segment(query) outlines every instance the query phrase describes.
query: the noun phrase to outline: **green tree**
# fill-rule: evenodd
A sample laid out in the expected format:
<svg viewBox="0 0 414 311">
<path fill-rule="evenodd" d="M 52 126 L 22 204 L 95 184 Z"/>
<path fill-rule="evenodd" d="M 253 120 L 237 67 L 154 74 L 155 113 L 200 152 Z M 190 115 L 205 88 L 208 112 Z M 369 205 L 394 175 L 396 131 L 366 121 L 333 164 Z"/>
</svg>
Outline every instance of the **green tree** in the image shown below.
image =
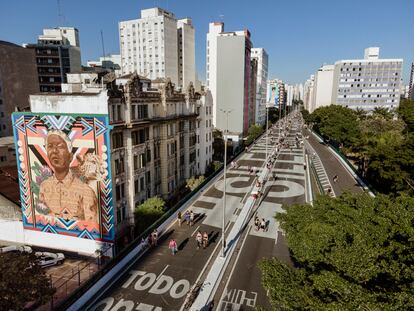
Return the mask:
<svg viewBox="0 0 414 311">
<path fill-rule="evenodd" d="M 264 131 L 262 127 L 258 125 L 251 125 L 249 129 L 248 130 L 248 136 L 246 142 L 247 145 L 251 144 L 255 139 L 261 135 Z"/>
<path fill-rule="evenodd" d="M 200 184 L 204 182 L 205 178 L 202 174 L 201 176 L 197 177 L 193 176 L 190 178 L 186 180 L 186 186 L 192 191 L 196 189 Z"/>
<path fill-rule="evenodd" d="M 342 146 L 351 146 L 354 141 L 358 138 L 359 134 L 357 117 L 354 111 L 345 107 L 337 105 L 331 105 L 329 106 L 321 107 L 315 110 L 311 115 L 314 129 L 326 139 L 327 139 Z"/>
<path fill-rule="evenodd" d="M 268 114 L 269 124 L 274 124 L 279 118 L 279 109 L 273 106 L 268 108 Z"/>
<path fill-rule="evenodd" d="M 0 255 L 0 309 L 5 310 L 23 310 L 28 303 L 32 303 L 36 305 L 42 305 L 48 302 L 56 290 L 51 287 L 50 279 L 45 275 L 44 271 L 37 263 L 37 258 L 32 254 L 27 254 L 5 253 Z"/>
<path fill-rule="evenodd" d="M 295 205 L 286 207 L 286 213 L 277 214 L 276 218 L 285 232 L 295 268 L 290 267 L 275 258 L 263 260 L 259 265 L 263 276 L 262 281 L 270 299 L 276 310 L 414 310 L 414 214 L 412 210 L 414 198 L 407 196 L 392 198 L 383 194 L 373 198 L 366 194 L 345 194 L 337 198 L 319 197 L 312 206 L 306 205 Z"/>
<path fill-rule="evenodd" d="M 224 155 L 224 142 L 223 135 L 221 131 L 217 129 L 214 129 L 213 132 L 213 141 L 212 145 L 213 151 L 213 160 L 222 161 L 223 161 Z"/>
<path fill-rule="evenodd" d="M 311 115 L 308 110 L 304 109 L 302 109 L 301 112 L 303 119 L 306 124 L 310 124 L 312 121 Z"/>
<path fill-rule="evenodd" d="M 148 199 L 141 204 L 136 207 L 134 212 L 135 216 L 135 226 L 136 234 L 139 234 L 143 232 L 151 225 L 161 217 L 165 212 L 164 205 L 165 207 L 165 201 L 161 198 L 156 196 Z"/>
<path fill-rule="evenodd" d="M 383 118 L 387 120 L 391 120 L 392 119 L 394 115 L 393 111 L 389 110 L 388 108 L 382 107 L 375 107 L 372 113 L 372 114 L 374 118 L 377 117 Z"/>
<path fill-rule="evenodd" d="M 402 120 L 406 123 L 407 131 L 413 133 L 414 133 L 414 101 L 406 100 L 402 100 L 400 103 L 398 110 L 398 114 Z"/>
</svg>

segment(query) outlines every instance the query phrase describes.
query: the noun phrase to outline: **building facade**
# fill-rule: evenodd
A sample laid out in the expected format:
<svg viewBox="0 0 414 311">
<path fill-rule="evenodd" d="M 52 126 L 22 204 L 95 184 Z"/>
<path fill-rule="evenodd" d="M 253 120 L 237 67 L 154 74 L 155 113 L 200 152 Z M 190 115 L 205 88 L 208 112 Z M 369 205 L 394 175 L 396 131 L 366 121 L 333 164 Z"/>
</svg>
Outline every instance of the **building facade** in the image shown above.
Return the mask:
<svg viewBox="0 0 414 311">
<path fill-rule="evenodd" d="M 207 51 L 206 74 L 207 87 L 210 89 L 213 101 L 213 121 L 214 127 L 222 131 L 228 130 L 228 138 L 236 142 L 238 142 L 247 135 L 248 130 L 254 118 L 248 114 L 254 112 L 252 111 L 256 104 L 255 96 L 256 94 L 256 87 L 252 87 L 251 81 L 252 77 L 251 50 L 252 44 L 250 40 L 250 35 L 249 30 L 233 32 L 224 32 L 224 22 L 209 23 L 209 31 L 207 35 Z M 231 113 L 225 113 L 222 111 L 228 111 Z M 254 91 L 254 96 L 250 95 Z"/>
<path fill-rule="evenodd" d="M 35 62 L 35 55 L 33 50 L 27 49 L 9 42 L 0 41 L 0 137 L 11 136 L 13 133 L 11 122 L 11 113 L 17 110 L 23 110 L 29 108 L 29 94 L 31 94 L 39 92 L 39 87 Z"/>
<path fill-rule="evenodd" d="M 64 86 L 64 93 L 31 96 L 31 107 L 33 112 L 74 113 L 97 113 L 108 114 L 111 126 L 111 156 L 114 200 L 118 236 L 125 232 L 133 220 L 133 214 L 135 207 L 151 197 L 158 196 L 168 200 L 179 194 L 186 184 L 186 180 L 192 176 L 204 173 L 207 166 L 211 164 L 212 145 L 211 122 L 211 99 L 195 91 L 191 83 L 185 93 L 178 92 L 169 79 L 150 80 L 135 74 L 129 74 L 116 78 L 113 73 L 103 76 L 93 73 L 68 75 L 68 85 Z M 92 79 L 94 83 L 88 83 Z"/>
<path fill-rule="evenodd" d="M 257 75 L 256 92 L 255 119 L 255 123 L 260 125 L 264 125 L 266 121 L 266 96 L 267 90 L 268 68 L 268 55 L 264 48 L 251 48 L 251 55 L 252 59 L 257 59 Z"/>
<path fill-rule="evenodd" d="M 186 89 L 190 82 L 195 83 L 195 51 L 194 30 L 191 19 L 187 18 L 185 19 L 177 20 L 174 14 L 165 10 L 158 8 L 152 8 L 141 11 L 141 18 L 133 20 L 123 21 L 119 22 L 119 32 L 121 56 L 121 69 L 123 74 L 136 72 L 150 79 L 163 78 L 169 78 L 175 85 Z"/>
<path fill-rule="evenodd" d="M 332 93 L 334 77 L 334 73 L 335 65 L 324 65 L 317 71 L 314 77 L 314 85 L 313 98 L 311 99 L 311 103 L 309 111 L 312 112 L 316 109 L 320 107 L 327 106 L 332 104 Z"/>
<path fill-rule="evenodd" d="M 412 63 L 411 66 L 410 79 L 408 87 L 408 94 L 407 98 L 411 100 L 414 100 L 414 63 Z"/>
<path fill-rule="evenodd" d="M 61 92 L 61 84 L 67 82 L 66 74 L 68 73 L 81 70 L 81 59 L 79 39 L 79 33 L 77 29 L 72 27 L 59 27 L 52 29 L 43 29 L 43 35 L 39 35 L 37 44 L 30 44 L 26 45 L 27 48 L 34 50 L 36 60 L 39 88 L 39 92 Z"/>
<path fill-rule="evenodd" d="M 379 48 L 366 48 L 364 59 L 345 60 L 337 61 L 335 64 L 332 98 L 334 104 L 345 106 L 354 109 L 372 110 L 377 107 L 393 109 L 399 106 L 400 98 L 400 88 L 402 73 L 403 59 L 379 59 Z"/>
<path fill-rule="evenodd" d="M 303 96 L 304 109 L 309 111 L 310 113 L 313 112 L 313 101 L 314 95 L 313 97 L 314 89 L 314 75 L 311 75 L 309 79 L 307 79 L 304 85 L 304 98 Z"/>
</svg>

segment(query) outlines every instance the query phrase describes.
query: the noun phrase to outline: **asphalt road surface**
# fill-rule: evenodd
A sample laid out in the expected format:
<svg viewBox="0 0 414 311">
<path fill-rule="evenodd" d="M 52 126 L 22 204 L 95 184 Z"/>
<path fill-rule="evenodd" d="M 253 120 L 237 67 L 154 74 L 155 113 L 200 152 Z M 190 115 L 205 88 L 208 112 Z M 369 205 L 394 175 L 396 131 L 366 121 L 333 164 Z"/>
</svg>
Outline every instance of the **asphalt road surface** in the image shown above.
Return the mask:
<svg viewBox="0 0 414 311">
<path fill-rule="evenodd" d="M 304 135 L 309 136 L 308 141 L 314 149 L 320 158 L 322 162 L 329 179 L 331 185 L 336 195 L 338 196 L 345 191 L 358 193 L 364 191 L 361 187 L 351 174 L 347 171 L 340 161 L 335 157 L 326 145 L 322 143 L 308 130 L 304 128 Z M 333 176 L 338 175 L 338 181 L 336 182 L 333 181 Z"/>
<path fill-rule="evenodd" d="M 286 204 L 305 203 L 305 174 L 303 152 L 303 148 L 294 146 L 296 134 L 301 139 L 301 125 L 297 122 L 293 122 L 286 139 L 293 148 L 283 148 L 281 153 L 272 170 L 277 176 L 276 181 L 268 181 L 263 201 L 259 205 L 255 214 L 260 219 L 264 218 L 268 225 L 265 230 L 256 230 L 253 216 L 242 239 L 240 248 L 237 253 L 234 265 L 230 268 L 232 271 L 224 278 L 215 298 L 219 303 L 216 310 L 254 310 L 255 306 L 260 306 L 268 310 L 272 309 L 261 283 L 261 273 L 256 264 L 263 258 L 276 257 L 290 264 L 290 258 L 285 239 L 274 216 L 278 212 L 283 212 L 282 205 Z M 264 152 L 256 147 L 252 152 Z M 262 146 L 265 141 L 261 141 Z"/>
<path fill-rule="evenodd" d="M 178 310 L 182 308 L 187 292 L 196 281 L 204 267 L 208 262 L 214 248 L 220 246 L 220 242 L 222 222 L 222 201 L 224 182 L 221 178 L 198 196 L 190 208 L 196 215 L 196 223 L 191 227 L 185 224 L 178 226 L 177 221 L 172 225 L 165 235 L 161 237 L 158 245 L 152 248 L 139 260 L 111 287 L 106 291 L 102 297 L 90 310 L 141 310 L 145 311 Z M 226 222 L 229 229 L 238 216 L 238 212 L 243 206 L 245 198 L 249 193 L 256 178 L 255 174 L 249 174 L 249 165 L 257 171 L 261 170 L 264 163 L 264 152 L 263 139 L 253 147 L 254 151 L 242 155 L 237 162 L 238 168 L 229 167 L 227 171 L 227 182 L 226 191 L 227 195 L 226 214 Z M 205 249 L 197 249 L 195 237 L 198 230 L 207 232 L 209 236 L 209 246 Z M 168 243 L 173 237 L 178 243 L 178 253 L 173 256 L 168 248 Z M 278 191 L 286 191 L 282 189 Z"/>
</svg>

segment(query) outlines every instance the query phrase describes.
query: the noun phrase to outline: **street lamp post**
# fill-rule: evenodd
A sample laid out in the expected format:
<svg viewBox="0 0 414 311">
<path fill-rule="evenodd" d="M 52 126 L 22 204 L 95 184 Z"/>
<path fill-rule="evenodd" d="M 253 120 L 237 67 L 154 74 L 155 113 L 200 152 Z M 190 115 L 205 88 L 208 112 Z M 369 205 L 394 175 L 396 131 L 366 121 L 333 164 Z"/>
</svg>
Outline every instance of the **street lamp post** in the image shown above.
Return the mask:
<svg viewBox="0 0 414 311">
<path fill-rule="evenodd" d="M 225 255 L 225 248 L 226 244 L 225 239 L 225 217 L 226 197 L 226 179 L 227 159 L 227 144 L 228 124 L 228 114 L 233 110 L 229 110 L 219 109 L 221 111 L 226 114 L 226 127 L 224 135 L 224 174 L 223 176 L 224 182 L 223 199 L 222 220 L 222 249 L 221 256 L 224 257 Z"/>
<path fill-rule="evenodd" d="M 264 161 L 267 161 L 268 155 L 268 135 L 269 137 L 268 132 L 268 106 L 266 103 L 266 149 L 265 154 L 266 154 L 265 158 L 266 160 Z"/>
</svg>

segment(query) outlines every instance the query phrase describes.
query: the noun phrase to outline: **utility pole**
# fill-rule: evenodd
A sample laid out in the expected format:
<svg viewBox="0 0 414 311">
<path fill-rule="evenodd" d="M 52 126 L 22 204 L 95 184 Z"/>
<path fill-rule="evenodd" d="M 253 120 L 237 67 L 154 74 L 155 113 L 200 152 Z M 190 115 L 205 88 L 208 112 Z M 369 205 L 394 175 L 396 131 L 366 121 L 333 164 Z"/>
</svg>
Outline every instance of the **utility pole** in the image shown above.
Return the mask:
<svg viewBox="0 0 414 311">
<path fill-rule="evenodd" d="M 266 154 L 265 158 L 266 160 L 264 161 L 267 161 L 268 155 L 268 135 L 269 137 L 268 132 L 268 104 L 266 104 L 266 147 L 265 151 L 266 150 L 265 154 Z"/>
<path fill-rule="evenodd" d="M 103 55 L 103 59 L 105 62 L 105 52 L 104 41 L 103 34 L 103 30 L 100 31 L 101 35 L 101 40 Z"/>
<path fill-rule="evenodd" d="M 227 159 L 227 144 L 228 124 L 228 114 L 233 110 L 229 110 L 219 109 L 221 111 L 226 114 L 226 129 L 224 135 L 224 174 L 223 178 L 224 183 L 223 198 L 222 221 L 222 249 L 221 256 L 224 257 L 225 255 L 225 249 L 226 245 L 225 236 L 225 218 L 226 198 L 226 179 Z"/>
</svg>

